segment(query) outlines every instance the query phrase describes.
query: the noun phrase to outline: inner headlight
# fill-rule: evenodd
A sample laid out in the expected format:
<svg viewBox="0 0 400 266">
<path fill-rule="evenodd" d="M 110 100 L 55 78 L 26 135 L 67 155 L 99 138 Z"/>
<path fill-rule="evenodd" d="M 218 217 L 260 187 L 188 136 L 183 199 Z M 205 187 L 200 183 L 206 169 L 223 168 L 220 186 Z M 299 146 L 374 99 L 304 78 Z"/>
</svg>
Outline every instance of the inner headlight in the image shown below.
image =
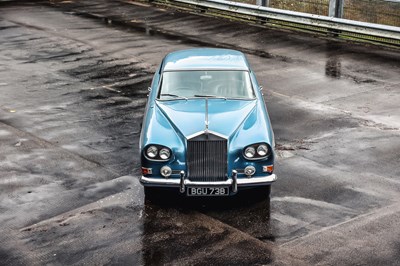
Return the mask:
<svg viewBox="0 0 400 266">
<path fill-rule="evenodd" d="M 168 149 L 164 148 L 160 150 L 159 155 L 161 159 L 165 160 L 169 158 L 170 156 L 170 151 Z"/>
<path fill-rule="evenodd" d="M 257 154 L 260 156 L 262 156 L 262 157 L 267 155 L 268 151 L 268 147 L 266 145 L 262 144 L 258 146 L 257 150 Z"/>
<path fill-rule="evenodd" d="M 249 158 L 253 158 L 255 154 L 255 149 L 252 147 L 247 147 L 245 151 L 245 156 Z"/>
<path fill-rule="evenodd" d="M 146 152 L 147 156 L 151 158 L 155 158 L 157 155 L 158 151 L 157 147 L 153 146 L 150 146 L 147 150 Z"/>
</svg>

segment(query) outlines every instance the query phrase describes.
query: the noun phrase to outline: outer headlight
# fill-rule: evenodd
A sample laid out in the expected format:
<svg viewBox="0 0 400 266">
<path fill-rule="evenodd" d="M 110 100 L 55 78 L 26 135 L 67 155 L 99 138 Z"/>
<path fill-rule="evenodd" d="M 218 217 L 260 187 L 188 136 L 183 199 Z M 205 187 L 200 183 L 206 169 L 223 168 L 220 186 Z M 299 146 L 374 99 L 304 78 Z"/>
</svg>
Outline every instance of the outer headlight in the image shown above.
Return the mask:
<svg viewBox="0 0 400 266">
<path fill-rule="evenodd" d="M 158 150 L 156 146 L 151 146 L 147 149 L 146 154 L 149 158 L 155 158 L 157 156 L 158 152 Z"/>
<path fill-rule="evenodd" d="M 160 158 L 164 160 L 166 160 L 170 158 L 170 151 L 168 149 L 164 148 L 162 148 L 159 153 Z"/>
<path fill-rule="evenodd" d="M 247 147 L 245 150 L 245 156 L 249 158 L 253 158 L 255 154 L 255 150 L 254 148 L 250 146 L 251 147 Z"/>
<path fill-rule="evenodd" d="M 267 146 L 263 144 L 262 144 L 258 146 L 257 149 L 257 154 L 262 157 L 266 156 L 268 154 L 268 150 L 269 151 Z"/>
</svg>

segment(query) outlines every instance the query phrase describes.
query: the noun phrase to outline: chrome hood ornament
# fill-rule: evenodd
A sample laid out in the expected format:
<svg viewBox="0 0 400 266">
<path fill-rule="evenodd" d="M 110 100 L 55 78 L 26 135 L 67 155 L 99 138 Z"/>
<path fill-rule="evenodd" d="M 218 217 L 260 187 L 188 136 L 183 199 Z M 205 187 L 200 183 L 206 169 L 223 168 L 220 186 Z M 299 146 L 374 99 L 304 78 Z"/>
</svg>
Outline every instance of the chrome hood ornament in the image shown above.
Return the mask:
<svg viewBox="0 0 400 266">
<path fill-rule="evenodd" d="M 204 132 L 207 133 L 208 133 L 209 129 L 208 111 L 208 97 L 206 97 L 205 100 L 205 128 Z"/>
</svg>

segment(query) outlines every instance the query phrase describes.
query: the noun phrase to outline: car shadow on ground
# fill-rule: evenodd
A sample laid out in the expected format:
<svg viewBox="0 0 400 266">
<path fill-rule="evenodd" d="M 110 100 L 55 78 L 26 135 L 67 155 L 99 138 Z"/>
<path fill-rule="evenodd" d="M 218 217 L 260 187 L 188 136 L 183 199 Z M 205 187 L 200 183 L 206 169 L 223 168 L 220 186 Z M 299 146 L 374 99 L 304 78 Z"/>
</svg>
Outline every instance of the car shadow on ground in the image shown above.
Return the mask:
<svg viewBox="0 0 400 266">
<path fill-rule="evenodd" d="M 236 196 L 222 197 L 188 197 L 180 194 L 178 190 L 157 190 L 151 197 L 146 197 L 143 215 L 144 220 L 143 227 L 143 260 L 144 264 L 160 265 L 174 261 L 196 263 L 196 258 L 190 258 L 192 254 L 197 254 L 199 250 L 203 250 L 208 254 L 208 258 L 213 258 L 213 263 L 220 260 L 245 263 L 249 258 L 245 258 L 238 255 L 224 254 L 211 248 L 208 243 L 221 243 L 213 246 L 222 248 L 226 245 L 234 245 L 247 246 L 252 254 L 252 239 L 256 238 L 264 242 L 275 241 L 275 237 L 272 233 L 270 222 L 270 193 L 264 189 L 247 189 L 240 191 Z M 271 254 L 267 251 L 263 256 L 263 262 L 269 261 Z M 257 264 L 261 261 L 253 261 Z"/>
<path fill-rule="evenodd" d="M 226 196 L 190 197 L 180 193 L 174 189 L 156 189 L 151 195 L 145 197 L 145 204 L 151 204 L 166 208 L 172 207 L 183 210 L 210 211 L 234 210 L 253 206 L 262 203 L 266 206 L 268 205 L 268 210 L 269 212 L 270 194 L 270 188 L 263 188 L 245 189 L 233 196 Z"/>
</svg>

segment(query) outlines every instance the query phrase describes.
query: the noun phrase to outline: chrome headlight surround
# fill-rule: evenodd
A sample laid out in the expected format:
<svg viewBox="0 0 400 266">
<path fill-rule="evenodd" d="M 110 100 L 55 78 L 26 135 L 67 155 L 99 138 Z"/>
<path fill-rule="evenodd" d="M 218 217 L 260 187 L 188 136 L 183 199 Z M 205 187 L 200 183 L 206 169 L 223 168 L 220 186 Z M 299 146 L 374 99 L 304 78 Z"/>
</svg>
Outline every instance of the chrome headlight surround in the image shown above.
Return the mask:
<svg viewBox="0 0 400 266">
<path fill-rule="evenodd" d="M 243 150 L 243 155 L 245 159 L 250 160 L 259 160 L 267 158 L 271 155 L 272 151 L 271 147 L 269 144 L 265 143 L 255 143 L 245 147 Z M 253 156 L 249 156 L 252 154 L 253 154 Z"/>
<path fill-rule="evenodd" d="M 262 144 L 258 146 L 257 149 L 257 155 L 264 157 L 265 156 L 269 153 L 269 149 L 267 145 L 263 144 Z"/>
<path fill-rule="evenodd" d="M 247 146 L 244 150 L 244 156 L 247 158 L 254 158 L 255 154 L 256 156 L 256 151 L 254 147 L 250 146 L 248 148 Z"/>
<path fill-rule="evenodd" d="M 167 148 L 162 148 L 159 152 L 159 157 L 163 160 L 168 160 L 171 156 L 171 151 Z"/>
<path fill-rule="evenodd" d="M 146 150 L 145 153 L 147 156 L 147 157 L 151 158 L 155 158 L 158 154 L 158 148 L 156 146 L 152 145 L 153 146 L 149 146 Z"/>
<path fill-rule="evenodd" d="M 163 162 L 168 161 L 172 158 L 172 153 L 171 149 L 165 146 L 156 144 L 149 144 L 144 148 L 142 152 L 144 157 L 148 160 L 153 161 Z"/>
</svg>

